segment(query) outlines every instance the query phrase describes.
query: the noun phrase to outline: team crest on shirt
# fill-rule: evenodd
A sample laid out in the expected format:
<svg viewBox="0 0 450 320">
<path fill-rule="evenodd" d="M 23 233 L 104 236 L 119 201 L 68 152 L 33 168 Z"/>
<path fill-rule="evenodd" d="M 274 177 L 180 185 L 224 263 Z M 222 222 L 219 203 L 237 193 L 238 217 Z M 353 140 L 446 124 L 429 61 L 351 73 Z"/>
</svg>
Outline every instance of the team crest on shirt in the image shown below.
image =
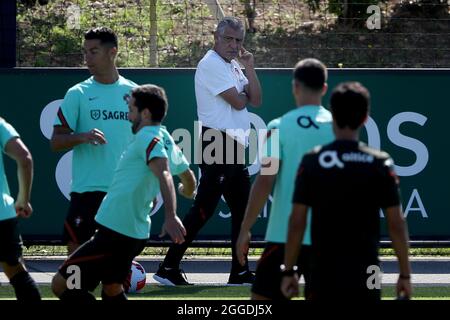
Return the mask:
<svg viewBox="0 0 450 320">
<path fill-rule="evenodd" d="M 169 146 L 173 144 L 172 143 L 170 140 L 166 139 L 164 139 L 165 147 L 164 145 L 165 150 L 169 150 Z"/>
<path fill-rule="evenodd" d="M 124 94 L 123 99 L 128 105 L 130 99 L 131 98 L 129 94 L 127 93 L 128 94 Z"/>
<path fill-rule="evenodd" d="M 95 110 L 91 110 L 90 115 L 91 113 L 91 118 L 94 120 L 98 120 L 100 117 L 101 113 L 99 109 Z"/>
</svg>

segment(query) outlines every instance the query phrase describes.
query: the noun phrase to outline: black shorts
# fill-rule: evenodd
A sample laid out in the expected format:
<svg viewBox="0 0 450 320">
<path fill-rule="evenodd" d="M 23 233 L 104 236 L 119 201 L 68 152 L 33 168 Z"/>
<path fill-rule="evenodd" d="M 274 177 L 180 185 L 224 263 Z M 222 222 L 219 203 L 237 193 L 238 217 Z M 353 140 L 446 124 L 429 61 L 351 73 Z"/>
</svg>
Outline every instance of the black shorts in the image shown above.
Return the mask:
<svg viewBox="0 0 450 320">
<path fill-rule="evenodd" d="M 140 254 L 145 247 L 147 240 L 135 239 L 121 234 L 100 225 L 99 226 L 93 237 L 82 245 L 71 255 L 67 259 L 59 268 L 59 273 L 66 279 L 75 274 L 74 271 L 67 270 L 68 267 L 74 265 L 79 267 L 80 273 L 80 277 L 81 289 L 92 291 L 97 287 L 100 282 L 107 284 L 118 283 L 122 284 L 126 279 L 130 270 L 133 259 Z"/>
<path fill-rule="evenodd" d="M 275 300 L 284 300 L 288 299 L 281 293 L 281 276 L 280 265 L 284 263 L 284 253 L 285 245 L 280 243 L 269 243 L 266 246 L 257 264 L 255 281 L 252 287 L 252 292 L 259 295 Z M 311 271 L 310 250 L 310 246 L 302 246 L 297 262 L 299 276 L 303 275 L 305 282 L 305 296 L 309 295 L 309 287 Z"/>
<path fill-rule="evenodd" d="M 365 288 L 351 289 L 347 287 L 337 286 L 335 290 L 328 286 L 328 289 L 322 290 L 314 288 L 310 290 L 309 300 L 314 301 L 341 301 L 345 300 L 347 303 L 352 301 L 371 302 L 381 301 L 381 289 L 371 289 Z M 342 278 L 342 282 L 344 282 L 346 278 Z"/>
<path fill-rule="evenodd" d="M 329 261 L 320 263 L 326 268 L 313 268 L 311 277 L 310 296 L 310 300 L 317 300 L 330 301 L 343 300 L 350 301 L 354 300 L 359 301 L 379 301 L 381 298 L 381 290 L 374 288 L 370 289 L 367 284 L 368 280 L 371 275 L 366 272 L 367 266 L 356 267 L 362 264 L 357 260 L 334 258 Z M 376 262 L 372 264 L 378 264 Z"/>
<path fill-rule="evenodd" d="M 11 266 L 17 265 L 19 262 L 19 260 L 22 256 L 22 240 L 19 229 L 18 222 L 18 218 L 13 218 L 9 219 L 0 221 L 0 262 L 4 262 Z"/>
<path fill-rule="evenodd" d="M 63 238 L 63 243 L 66 244 L 72 242 L 81 245 L 92 237 L 98 226 L 94 218 L 106 193 L 99 191 L 92 192 L 88 192 L 80 193 L 72 192 L 68 214 L 64 223 Z"/>
</svg>

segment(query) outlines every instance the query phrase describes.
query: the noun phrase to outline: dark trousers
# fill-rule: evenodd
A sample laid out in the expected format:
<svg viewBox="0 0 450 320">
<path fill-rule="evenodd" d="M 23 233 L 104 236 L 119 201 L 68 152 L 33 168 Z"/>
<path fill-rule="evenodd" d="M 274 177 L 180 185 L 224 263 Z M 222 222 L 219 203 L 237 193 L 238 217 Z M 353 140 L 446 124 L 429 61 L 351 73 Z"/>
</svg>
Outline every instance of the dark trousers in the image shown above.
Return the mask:
<svg viewBox="0 0 450 320">
<path fill-rule="evenodd" d="M 231 211 L 231 220 L 232 272 L 240 272 L 248 269 L 248 263 L 244 266 L 240 266 L 236 254 L 236 243 L 247 204 L 251 185 L 248 171 L 242 161 L 237 163 L 239 158 L 243 159 L 245 150 L 243 146 L 223 133 L 219 133 L 222 135 L 224 160 L 219 163 L 206 164 L 203 156 L 203 162 L 199 165 L 201 172 L 201 176 L 195 200 L 187 215 L 182 219 L 187 232 L 184 244 L 172 244 L 169 249 L 163 264 L 165 267 L 178 268 L 181 260 L 186 250 L 195 238 L 198 233 L 214 213 L 221 197 L 223 195 Z M 230 152 L 230 145 L 233 149 L 234 157 L 233 163 L 225 163 L 226 158 Z M 202 142 L 202 156 L 206 155 L 203 152 L 207 146 L 216 140 L 206 141 Z M 203 134 L 210 129 L 203 127 Z"/>
</svg>

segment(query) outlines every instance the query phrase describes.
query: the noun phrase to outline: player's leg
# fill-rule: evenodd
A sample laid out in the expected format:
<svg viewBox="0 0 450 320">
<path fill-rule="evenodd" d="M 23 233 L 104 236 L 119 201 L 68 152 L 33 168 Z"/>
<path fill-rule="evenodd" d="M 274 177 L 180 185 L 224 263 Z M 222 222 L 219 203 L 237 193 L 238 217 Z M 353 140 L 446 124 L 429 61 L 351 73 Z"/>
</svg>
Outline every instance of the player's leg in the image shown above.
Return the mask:
<svg viewBox="0 0 450 320">
<path fill-rule="evenodd" d="M 62 300 L 92 301 L 96 299 L 90 292 L 94 290 L 100 282 L 102 274 L 105 269 L 106 262 L 112 255 L 111 251 L 105 244 L 107 241 L 105 234 L 99 230 L 94 235 L 91 239 L 82 245 L 71 255 L 67 258 L 53 278 L 52 283 L 52 290 L 54 294 Z"/>
<path fill-rule="evenodd" d="M 36 284 L 25 267 L 22 257 L 22 241 L 18 226 L 18 222 L 16 218 L 0 221 L 0 260 L 4 273 L 8 278 L 15 291 L 17 300 L 22 301 L 38 301 L 42 299 Z"/>
<path fill-rule="evenodd" d="M 124 290 L 123 285 L 128 276 L 134 258 L 140 254 L 145 247 L 147 240 L 136 239 L 128 237 L 110 230 L 105 230 L 109 234 L 108 237 L 109 245 L 112 251 L 111 257 L 106 262 L 105 268 L 101 279 L 103 287 L 102 292 L 102 300 L 114 302 L 117 301 L 126 301 L 127 297 Z"/>
<path fill-rule="evenodd" d="M 112 283 L 108 284 L 103 284 L 103 288 L 101 294 L 102 300 L 107 301 L 113 302 L 120 301 L 124 301 L 128 300 L 128 299 L 123 288 L 123 285 L 118 283 Z"/>
<path fill-rule="evenodd" d="M 172 244 L 169 249 L 165 258 L 154 278 L 161 283 L 171 285 L 184 284 L 180 276 L 179 264 L 186 250 L 195 238 L 201 229 L 214 213 L 223 191 L 223 165 L 201 165 L 202 173 L 195 200 L 187 215 L 183 218 L 183 224 L 186 230 L 185 242 L 181 244 Z M 175 282 L 169 279 L 170 283 L 166 281 L 169 277 L 176 277 Z M 174 274 L 165 274 L 170 272 L 174 269 Z M 178 283 L 177 278 L 182 283 Z"/>
<path fill-rule="evenodd" d="M 253 273 L 249 272 L 248 264 L 248 260 L 243 267 L 238 261 L 236 251 L 236 245 L 245 211 L 248 201 L 251 185 L 249 174 L 247 169 L 242 165 L 229 165 L 227 169 L 227 174 L 225 178 L 225 185 L 224 196 L 231 212 L 231 236 L 232 258 L 232 263 L 229 282 L 230 284 L 247 283 L 253 283 L 254 277 Z"/>
<path fill-rule="evenodd" d="M 258 262 L 256 270 L 255 280 L 252 286 L 251 292 L 252 292 L 251 300 L 288 300 L 281 292 L 281 277 L 280 266 L 283 262 L 284 256 L 284 244 L 272 243 L 268 243 L 265 248 Z"/>
<path fill-rule="evenodd" d="M 15 291 L 16 296 L 17 300 L 22 301 L 40 301 L 41 297 L 39 291 L 35 282 L 26 269 L 22 260 L 17 262 L 2 262 L 2 267 L 5 274 L 8 278 Z"/>
<path fill-rule="evenodd" d="M 350 260 L 349 258 L 346 272 L 341 272 L 340 277 L 340 284 L 336 283 L 336 287 L 339 286 L 343 296 L 355 300 L 373 302 L 381 300 L 381 286 L 377 288 L 375 285 L 368 285 L 368 280 L 372 275 L 367 273 L 367 267 L 374 265 L 378 265 L 378 261 L 372 261 L 369 263 L 364 263 L 356 259 Z M 351 263 L 354 267 L 353 268 L 349 266 Z M 379 277 L 380 284 L 381 285 L 381 280 Z"/>
<path fill-rule="evenodd" d="M 72 192 L 71 195 L 71 199 L 68 214 L 64 223 L 63 240 L 67 243 L 68 253 L 70 255 L 82 244 L 90 239 L 93 235 L 97 227 L 95 220 L 95 216 L 106 193 L 99 191 L 95 191 L 93 192 L 78 193 Z"/>
</svg>

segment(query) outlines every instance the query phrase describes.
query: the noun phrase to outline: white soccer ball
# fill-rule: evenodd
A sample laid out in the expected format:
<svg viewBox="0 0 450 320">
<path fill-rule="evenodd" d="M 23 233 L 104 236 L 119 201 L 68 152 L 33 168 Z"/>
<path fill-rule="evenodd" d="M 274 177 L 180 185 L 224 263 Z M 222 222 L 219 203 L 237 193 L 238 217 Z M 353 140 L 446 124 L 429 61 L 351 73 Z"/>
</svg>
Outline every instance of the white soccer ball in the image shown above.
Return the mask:
<svg viewBox="0 0 450 320">
<path fill-rule="evenodd" d="M 146 283 L 146 272 L 142 265 L 139 263 L 135 261 L 133 261 L 128 276 L 123 285 L 126 293 L 138 293 L 145 287 Z"/>
</svg>

